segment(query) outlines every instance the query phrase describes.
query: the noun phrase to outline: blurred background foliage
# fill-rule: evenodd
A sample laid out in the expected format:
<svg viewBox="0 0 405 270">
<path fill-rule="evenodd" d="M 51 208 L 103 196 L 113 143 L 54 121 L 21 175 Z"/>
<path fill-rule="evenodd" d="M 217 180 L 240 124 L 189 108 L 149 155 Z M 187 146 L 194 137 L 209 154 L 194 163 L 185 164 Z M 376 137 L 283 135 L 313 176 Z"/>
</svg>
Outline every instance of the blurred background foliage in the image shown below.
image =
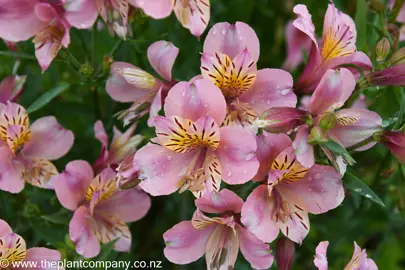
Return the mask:
<svg viewBox="0 0 405 270">
<path fill-rule="evenodd" d="M 20 103 L 27 108 L 40 96 L 63 84 L 71 85 L 52 101 L 30 115 L 31 121 L 45 115 L 55 115 L 61 124 L 75 133 L 75 143 L 68 155 L 55 163 L 61 172 L 68 161 L 80 158 L 93 163 L 100 152 L 100 144 L 94 137 L 93 124 L 100 118 L 111 136 L 113 124 L 122 129 L 122 124 L 112 117 L 115 113 L 131 104 L 118 104 L 107 95 L 105 89 L 109 60 L 129 62 L 156 75 L 146 59 L 146 48 L 155 41 L 163 39 L 172 42 L 181 49 L 173 70 L 176 81 L 189 80 L 200 72 L 200 54 L 206 33 L 198 40 L 179 24 L 173 14 L 164 20 L 155 21 L 134 10 L 131 24 L 134 36 L 122 41 L 109 35 L 106 28 L 87 30 L 71 29 L 71 44 L 67 50 L 61 53 L 46 72 L 42 73 L 34 57 L 34 47 L 31 41 L 18 43 L 18 58 L 0 53 L 0 79 L 11 74 L 18 61 L 17 74 L 28 76 Z M 332 211 L 318 216 L 310 215 L 311 230 L 301 246 L 296 245 L 293 269 L 314 269 L 313 260 L 316 245 L 323 240 L 330 241 L 328 256 L 330 269 L 342 269 L 352 256 L 354 241 L 367 250 L 368 254 L 383 270 L 405 269 L 405 168 L 397 163 L 382 146 L 376 146 L 372 150 L 353 154 L 356 161 L 353 172 L 373 189 L 384 203 L 383 207 L 347 190 L 343 205 Z M 321 34 L 324 16 L 329 0 L 276 1 L 272 0 L 211 0 L 211 14 L 210 27 L 218 22 L 227 21 L 231 23 L 242 21 L 252 26 L 259 37 L 261 44 L 261 56 L 258 64 L 259 68 L 280 68 L 285 58 L 284 26 L 293 16 L 292 7 L 299 3 L 306 4 L 312 15 L 318 36 Z M 53 191 L 43 190 L 27 185 L 22 193 L 13 195 L 0 191 L 0 218 L 6 220 L 16 232 L 25 238 L 28 247 L 39 246 L 57 247 L 68 260 L 79 259 L 68 239 L 68 226 L 72 213 L 62 208 Z M 153 198 L 152 208 L 145 218 L 131 225 L 133 242 L 130 254 L 111 251 L 111 245 L 106 245 L 97 260 L 162 260 L 163 269 L 205 269 L 205 260 L 201 259 L 192 265 L 176 266 L 167 261 L 163 254 L 164 244 L 162 234 L 178 222 L 191 219 L 194 208 L 192 193 L 185 193 Z M 336 6 L 355 18 L 358 31 L 358 48 L 373 57 L 376 43 L 381 37 L 378 32 L 379 15 L 369 10 L 365 0 L 334 0 Z M 371 109 L 379 113 L 387 121 L 399 110 L 400 99 L 391 88 L 366 90 L 367 101 Z M 243 186 L 230 187 L 245 199 L 256 184 L 251 183 Z M 137 132 L 151 138 L 155 132 L 146 126 L 145 119 L 141 119 Z M 249 265 L 240 254 L 235 269 L 250 269 Z M 68 54 L 73 55 L 79 63 L 68 63 Z M 8 51 L 6 45 L 0 42 L 0 52 Z M 299 71 L 293 74 L 296 79 Z"/>
</svg>

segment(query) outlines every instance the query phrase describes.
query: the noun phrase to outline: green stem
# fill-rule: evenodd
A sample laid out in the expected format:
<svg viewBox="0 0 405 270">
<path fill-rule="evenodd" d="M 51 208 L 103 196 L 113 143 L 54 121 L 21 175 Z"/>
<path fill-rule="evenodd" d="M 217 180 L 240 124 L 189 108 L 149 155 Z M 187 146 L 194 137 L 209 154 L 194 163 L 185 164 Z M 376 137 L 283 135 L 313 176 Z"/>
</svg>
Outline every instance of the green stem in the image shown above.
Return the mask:
<svg viewBox="0 0 405 270">
<path fill-rule="evenodd" d="M 389 21 L 390 23 L 394 23 L 396 20 L 398 15 L 401 10 L 403 5 L 404 5 L 405 1 L 405 0 L 396 0 L 394 5 L 389 16 Z"/>
<path fill-rule="evenodd" d="M 21 52 L 4 51 L 0 51 L 0 56 L 7 56 L 12 57 L 19 58 L 23 59 L 36 60 L 36 57 L 30 54 L 25 53 Z"/>
<path fill-rule="evenodd" d="M 405 95 L 402 88 L 400 88 L 396 87 L 395 89 L 394 87 L 394 92 L 396 95 L 397 99 L 400 104 L 400 110 L 398 116 L 398 118 L 393 128 L 393 130 L 395 130 L 399 128 L 403 121 L 403 117 L 405 110 Z"/>
<path fill-rule="evenodd" d="M 96 52 L 97 32 L 97 20 L 92 27 L 91 36 L 91 44 L 92 48 L 91 46 L 91 56 L 92 66 L 95 67 L 96 65 Z"/>
<path fill-rule="evenodd" d="M 375 138 L 374 140 L 373 136 L 371 136 L 367 138 L 362 141 L 360 141 L 360 142 L 353 145 L 347 148 L 347 151 L 352 151 L 362 147 L 370 143 L 375 142 Z"/>
</svg>

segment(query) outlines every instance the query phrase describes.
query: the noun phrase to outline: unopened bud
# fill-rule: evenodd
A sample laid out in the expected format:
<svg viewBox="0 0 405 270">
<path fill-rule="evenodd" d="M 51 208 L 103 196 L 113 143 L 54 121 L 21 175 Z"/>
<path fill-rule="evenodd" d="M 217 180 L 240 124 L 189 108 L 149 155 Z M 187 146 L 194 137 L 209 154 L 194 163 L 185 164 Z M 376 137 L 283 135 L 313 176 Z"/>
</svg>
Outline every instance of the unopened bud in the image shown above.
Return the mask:
<svg viewBox="0 0 405 270">
<path fill-rule="evenodd" d="M 405 47 L 403 47 L 398 50 L 394 52 L 390 59 L 388 61 L 388 65 L 391 66 L 401 64 L 405 64 Z"/>
<path fill-rule="evenodd" d="M 390 52 L 391 48 L 391 46 L 389 40 L 385 37 L 384 37 L 377 43 L 376 47 L 376 51 L 377 59 L 378 62 L 383 61 L 384 61 Z"/>
<path fill-rule="evenodd" d="M 79 71 L 84 77 L 88 78 L 93 74 L 94 70 L 94 68 L 88 63 L 84 63 L 86 64 L 81 65 Z"/>
<path fill-rule="evenodd" d="M 295 250 L 295 244 L 289 238 L 285 237 L 278 239 L 276 246 L 276 256 L 277 266 L 279 270 L 290 270 L 294 256 Z"/>
<path fill-rule="evenodd" d="M 257 127 L 262 128 L 269 132 L 276 133 L 284 133 L 294 129 L 295 128 L 306 123 L 310 117 L 309 112 L 293 108 L 281 107 L 274 107 L 264 112 L 254 123 Z"/>
<path fill-rule="evenodd" d="M 310 131 L 310 133 L 308 137 L 308 141 L 307 142 L 312 145 L 321 144 L 319 143 L 327 142 L 328 140 L 325 136 L 323 130 L 318 126 L 314 126 Z"/>
<path fill-rule="evenodd" d="M 371 9 L 379 13 L 384 12 L 385 8 L 383 4 L 379 1 L 381 0 L 368 0 L 367 2 L 370 9 Z"/>
<path fill-rule="evenodd" d="M 103 70 L 106 72 L 110 70 L 110 67 L 113 62 L 113 58 L 110 56 L 104 56 L 103 59 L 103 64 L 102 62 L 103 68 Z"/>
<path fill-rule="evenodd" d="M 319 123 L 319 127 L 323 130 L 326 131 L 336 126 L 337 122 L 337 118 L 334 112 L 330 112 L 321 116 Z"/>
</svg>

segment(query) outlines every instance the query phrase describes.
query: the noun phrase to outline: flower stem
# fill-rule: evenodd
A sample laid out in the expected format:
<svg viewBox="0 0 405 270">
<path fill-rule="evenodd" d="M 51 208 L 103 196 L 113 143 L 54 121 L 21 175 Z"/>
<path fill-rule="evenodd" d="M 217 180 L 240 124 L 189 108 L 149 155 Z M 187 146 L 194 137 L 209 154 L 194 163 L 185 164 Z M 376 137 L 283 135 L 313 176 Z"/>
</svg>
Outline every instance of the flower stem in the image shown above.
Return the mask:
<svg viewBox="0 0 405 270">
<path fill-rule="evenodd" d="M 373 136 L 371 136 L 367 138 L 362 141 L 359 142 L 347 148 L 347 151 L 352 151 L 362 147 L 370 143 L 375 142 L 375 140 Z"/>
</svg>

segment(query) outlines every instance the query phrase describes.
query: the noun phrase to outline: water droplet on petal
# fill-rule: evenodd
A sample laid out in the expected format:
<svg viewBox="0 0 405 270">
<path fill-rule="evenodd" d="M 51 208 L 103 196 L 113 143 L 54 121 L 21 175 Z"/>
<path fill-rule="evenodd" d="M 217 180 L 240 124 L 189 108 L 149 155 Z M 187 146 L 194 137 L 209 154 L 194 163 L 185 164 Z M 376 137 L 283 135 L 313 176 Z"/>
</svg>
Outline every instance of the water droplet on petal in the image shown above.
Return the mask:
<svg viewBox="0 0 405 270">
<path fill-rule="evenodd" d="M 284 96 L 290 93 L 291 91 L 291 89 L 282 89 L 280 92 L 280 94 Z"/>
<path fill-rule="evenodd" d="M 229 177 L 233 174 L 232 173 L 230 170 L 227 174 L 228 178 Z"/>
<path fill-rule="evenodd" d="M 242 172 L 245 174 L 247 174 L 247 170 L 246 169 Z"/>
<path fill-rule="evenodd" d="M 186 94 L 186 92 L 184 90 L 182 93 L 183 98 Z"/>
<path fill-rule="evenodd" d="M 366 194 L 365 197 L 369 198 L 369 199 L 373 197 L 369 194 Z"/>
<path fill-rule="evenodd" d="M 253 152 L 253 153 L 248 154 L 245 158 L 245 161 L 249 161 L 253 159 L 256 155 L 257 154 Z"/>
<path fill-rule="evenodd" d="M 320 180 L 321 178 L 321 174 L 320 173 L 316 173 L 314 177 L 316 180 Z"/>
<path fill-rule="evenodd" d="M 224 35 L 226 34 L 226 29 L 224 27 L 221 31 L 221 34 Z"/>
<path fill-rule="evenodd" d="M 173 158 L 171 156 L 167 156 L 167 160 L 171 161 L 170 160 Z"/>
</svg>

